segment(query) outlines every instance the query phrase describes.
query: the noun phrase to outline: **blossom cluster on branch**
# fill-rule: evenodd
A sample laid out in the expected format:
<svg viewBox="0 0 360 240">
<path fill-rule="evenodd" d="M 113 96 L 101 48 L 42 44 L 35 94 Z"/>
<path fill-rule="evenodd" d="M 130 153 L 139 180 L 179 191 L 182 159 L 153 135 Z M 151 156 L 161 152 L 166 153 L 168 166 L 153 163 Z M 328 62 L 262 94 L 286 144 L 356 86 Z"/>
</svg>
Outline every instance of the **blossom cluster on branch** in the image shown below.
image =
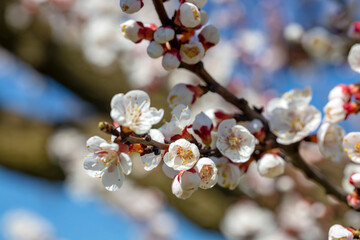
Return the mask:
<svg viewBox="0 0 360 240">
<path fill-rule="evenodd" d="M 151 58 L 162 57 L 162 65 L 167 71 L 181 67 L 187 69 L 202 78 L 204 85 L 177 84 L 171 91 L 167 99 L 172 111 L 170 120 L 157 129 L 152 127 L 162 120 L 165 111 L 150 107 L 150 98 L 146 92 L 138 90 L 117 94 L 111 100 L 111 116 L 113 124 L 102 122 L 98 125 L 102 131 L 112 135 L 109 141 L 96 136 L 90 138 L 87 142 L 87 147 L 90 153 L 85 158 L 84 166 L 89 176 L 101 178 L 106 190 L 114 191 L 122 187 L 125 175 L 131 174 L 133 161 L 142 161 L 145 171 L 151 171 L 161 164 L 163 172 L 172 179 L 172 192 L 177 198 L 188 199 L 196 190 L 212 188 L 216 184 L 225 188 L 234 189 L 238 186 L 241 177 L 247 170 L 250 164 L 256 162 L 259 174 L 271 178 L 278 177 L 284 173 L 286 160 L 291 162 L 324 187 L 326 191 L 356 210 L 360 210 L 359 183 L 359 173 L 352 174 L 349 179 L 354 189 L 347 197 L 326 179 L 324 175 L 304 162 L 298 152 L 299 141 L 308 141 L 317 143 L 320 151 L 327 160 L 342 161 L 345 152 L 352 161 L 359 163 L 360 151 L 360 133 L 352 132 L 345 135 L 345 131 L 336 124 L 347 119 L 349 115 L 359 113 L 359 104 L 360 88 L 358 83 L 349 85 L 341 84 L 333 88 L 329 94 L 329 101 L 324 108 L 325 116 L 322 120 L 321 112 L 311 104 L 312 93 L 310 88 L 289 90 L 279 98 L 272 99 L 264 109 L 251 107 L 245 99 L 237 98 L 219 84 L 206 72 L 201 61 L 207 50 L 219 43 L 219 33 L 216 27 L 212 25 L 205 26 L 208 15 L 201 8 L 206 4 L 206 0 L 195 0 L 181 1 L 172 18 L 168 18 L 162 1 L 152 0 L 163 25 L 145 24 L 139 21 L 129 20 L 120 26 L 124 37 L 137 44 L 143 40 L 149 40 L 147 52 Z M 232 113 L 209 109 L 192 117 L 190 107 L 199 98 L 209 92 L 215 92 L 237 107 L 239 111 Z M 356 230 L 335 225 L 330 229 L 329 239 L 352 239 L 359 236 Z M 120 0 L 120 6 L 123 11 L 130 14 L 139 11 L 144 5 L 143 0 Z M 360 71 L 360 45 L 354 45 L 349 54 L 349 65 L 356 71 Z M 312 134 L 320 127 L 317 134 Z"/>
</svg>

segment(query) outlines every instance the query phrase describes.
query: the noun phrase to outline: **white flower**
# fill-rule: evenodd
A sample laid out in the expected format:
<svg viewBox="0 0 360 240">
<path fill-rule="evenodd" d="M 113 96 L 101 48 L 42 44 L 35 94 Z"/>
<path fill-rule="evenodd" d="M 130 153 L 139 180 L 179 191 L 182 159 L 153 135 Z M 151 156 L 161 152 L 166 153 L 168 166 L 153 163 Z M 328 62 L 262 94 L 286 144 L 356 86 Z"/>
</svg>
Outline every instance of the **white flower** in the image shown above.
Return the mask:
<svg viewBox="0 0 360 240">
<path fill-rule="evenodd" d="M 343 142 L 343 147 L 348 156 L 352 161 L 356 163 L 360 163 L 360 132 L 351 132 L 344 137 Z"/>
<path fill-rule="evenodd" d="M 129 175 L 132 169 L 132 164 L 131 159 L 129 155 L 119 149 L 119 145 L 114 143 L 109 143 L 103 139 L 97 136 L 95 136 L 88 139 L 87 144 L 87 148 L 91 153 L 85 156 L 84 167 L 88 175 L 92 177 L 97 177 L 102 178 L 102 182 L 106 189 L 110 191 L 114 191 L 119 189 L 122 185 L 125 177 L 124 174 Z M 124 146 L 120 146 L 124 149 L 128 146 Z"/>
<path fill-rule="evenodd" d="M 164 69 L 168 71 L 173 70 L 179 67 L 181 62 L 180 62 L 179 58 L 179 54 L 177 50 L 173 49 L 164 54 L 162 61 L 162 65 L 164 68 Z"/>
<path fill-rule="evenodd" d="M 179 10 L 180 14 L 180 21 L 182 25 L 188 28 L 193 28 L 197 26 L 201 23 L 201 17 L 200 12 L 197 6 L 191 3 L 187 2 L 186 2 L 182 4 L 181 5 Z"/>
<path fill-rule="evenodd" d="M 285 163 L 284 159 L 277 155 L 273 154 L 264 154 L 258 162 L 257 161 L 259 174 L 265 177 L 274 178 L 279 176 L 283 174 L 285 169 Z"/>
<path fill-rule="evenodd" d="M 143 154 L 145 155 L 141 156 L 141 159 L 144 165 L 145 165 L 144 168 L 146 171 L 150 171 L 156 167 L 158 166 L 162 159 L 162 156 L 164 152 L 164 150 L 161 151 L 159 150 L 158 154 L 154 152 L 147 154 Z M 149 132 L 149 134 L 153 140 L 158 141 L 156 142 L 164 143 L 164 137 L 162 133 L 159 130 L 155 129 L 151 129 Z"/>
<path fill-rule="evenodd" d="M 225 157 L 217 158 L 212 157 L 211 159 L 214 161 L 218 170 L 218 177 L 217 182 L 221 187 L 228 188 L 231 190 L 233 190 L 237 187 L 240 182 L 240 177 L 242 176 L 242 172 L 239 167 L 239 166 L 232 162 L 226 158 Z"/>
<path fill-rule="evenodd" d="M 206 50 L 218 44 L 220 40 L 220 36 L 219 31 L 217 27 L 213 25 L 208 25 L 202 29 L 198 36 L 199 40 L 203 45 L 205 49 Z"/>
<path fill-rule="evenodd" d="M 190 110 L 187 106 L 180 104 L 173 109 L 172 114 L 171 112 L 172 117 L 170 122 L 166 122 L 159 130 L 162 132 L 165 137 L 166 140 L 171 140 L 171 137 L 178 134 L 181 134 L 183 130 L 186 126 L 190 125 L 191 121 L 191 112 Z"/>
<path fill-rule="evenodd" d="M 195 64 L 199 62 L 204 57 L 205 51 L 205 50 L 203 46 L 200 42 L 194 41 L 190 41 L 189 43 L 183 44 L 181 45 L 180 49 L 180 53 L 181 61 L 186 63 L 189 64 Z"/>
<path fill-rule="evenodd" d="M 151 41 L 148 47 L 147 48 L 147 54 L 152 58 L 158 58 L 162 56 L 164 52 L 164 49 L 162 45 L 154 41 Z"/>
<path fill-rule="evenodd" d="M 334 225 L 329 229 L 328 237 L 328 240 L 352 240 L 353 238 L 353 234 L 348 230 L 342 226 L 338 224 Z"/>
<path fill-rule="evenodd" d="M 360 173 L 355 173 L 351 175 L 349 179 L 350 184 L 351 184 L 357 188 L 360 188 Z"/>
<path fill-rule="evenodd" d="M 349 28 L 348 32 L 348 36 L 353 39 L 358 39 L 356 40 L 360 39 L 360 23 L 358 20 L 357 22 L 353 22 Z"/>
<path fill-rule="evenodd" d="M 207 2 L 207 0 L 186 0 L 186 2 L 189 2 L 195 4 L 198 8 L 202 8 Z"/>
<path fill-rule="evenodd" d="M 212 121 L 207 115 L 202 112 L 197 115 L 196 116 L 194 121 L 192 125 L 192 128 L 197 135 L 202 139 L 203 144 L 207 145 L 208 146 L 211 144 L 212 140 L 211 136 L 211 132 L 213 129 L 213 125 Z"/>
<path fill-rule="evenodd" d="M 224 218 L 221 222 L 220 227 L 222 233 L 226 235 L 227 239 L 254 239 L 259 235 L 268 234 L 276 230 L 276 222 L 273 215 L 271 211 L 264 209 L 260 208 L 256 203 L 248 201 L 240 201 L 230 206 L 226 211 Z M 280 240 L 275 238 L 272 240 Z"/>
<path fill-rule="evenodd" d="M 349 86 L 345 84 L 339 84 L 330 91 L 328 97 L 329 101 L 333 100 L 334 99 L 340 98 L 341 99 L 345 102 L 349 102 L 351 98 L 352 94 Z"/>
<path fill-rule="evenodd" d="M 344 107 L 345 102 L 340 98 L 335 98 L 331 100 L 330 100 L 325 106 L 323 110 L 325 114 L 325 116 L 324 121 L 328 121 L 332 123 L 338 123 L 346 119 L 347 113 L 346 109 Z"/>
<path fill-rule="evenodd" d="M 120 6 L 123 12 L 130 14 L 137 12 L 142 8 L 144 4 L 143 4 L 142 0 L 120 0 Z"/>
<path fill-rule="evenodd" d="M 135 43 L 139 43 L 143 38 L 140 36 L 139 31 L 144 29 L 143 25 L 133 20 L 129 20 L 127 21 L 121 25 L 121 30 L 124 37 L 130 40 Z"/>
<path fill-rule="evenodd" d="M 349 64 L 352 69 L 353 70 L 359 73 L 360 73 L 360 44 L 356 44 L 352 46 L 348 56 L 348 60 Z"/>
<path fill-rule="evenodd" d="M 299 141 L 313 131 L 319 126 L 321 119 L 321 113 L 313 106 L 309 105 L 312 97 L 310 88 L 303 89 L 295 89 L 285 93 L 279 98 L 272 99 L 268 104 L 266 110 L 266 114 L 269 120 L 269 124 L 272 131 L 277 137 L 277 141 L 282 144 L 290 144 Z"/>
<path fill-rule="evenodd" d="M 217 173 L 218 171 L 214 161 L 209 158 L 204 157 L 199 159 L 194 168 L 199 175 L 201 179 L 200 188 L 205 189 L 212 188 L 217 182 Z"/>
<path fill-rule="evenodd" d="M 198 160 L 200 156 L 200 154 L 199 150 L 197 146 L 184 139 L 180 139 L 170 144 L 168 153 L 166 153 L 164 157 L 164 161 L 167 165 L 175 170 L 187 170 L 192 168 Z"/>
<path fill-rule="evenodd" d="M 172 191 L 175 196 L 182 199 L 186 199 L 190 197 L 198 188 L 201 182 L 201 179 L 198 174 L 194 171 L 180 171 L 175 177 L 172 184 Z"/>
<path fill-rule="evenodd" d="M 145 134 L 151 129 L 152 125 L 157 124 L 162 118 L 164 113 L 162 109 L 158 110 L 154 107 L 150 107 L 150 99 L 147 93 L 143 91 L 139 90 L 132 90 L 125 94 L 125 95 L 121 93 L 114 96 L 111 101 L 111 114 L 112 119 L 122 126 L 126 126 L 132 130 L 137 134 Z"/>
<path fill-rule="evenodd" d="M 321 121 L 321 113 L 313 106 L 307 106 L 303 109 L 291 108 L 276 108 L 272 113 L 269 119 L 270 127 L 271 129 L 277 137 L 277 142 L 281 144 L 289 144 L 297 142 L 307 136 L 316 129 L 319 125 Z"/>
<path fill-rule="evenodd" d="M 175 36 L 175 32 L 172 28 L 168 27 L 159 27 L 154 33 L 154 40 L 158 43 L 163 44 L 172 40 Z"/>
<path fill-rule="evenodd" d="M 339 126 L 328 122 L 324 122 L 320 127 L 317 133 L 317 137 L 319 149 L 323 156 L 328 159 L 334 161 L 341 161 L 344 155 L 342 144 L 343 138 L 345 134 L 344 130 Z"/>
<path fill-rule="evenodd" d="M 182 83 L 178 83 L 180 84 L 176 84 L 171 90 L 168 96 L 167 100 L 169 104 L 170 107 L 173 108 L 180 104 L 182 104 L 186 106 L 191 106 L 191 104 L 195 102 L 196 98 L 194 91 L 190 90 L 192 89 L 187 86 L 193 86 L 191 85 L 184 84 Z"/>
<path fill-rule="evenodd" d="M 235 119 L 229 119 L 221 122 L 218 128 L 218 138 L 216 144 L 217 147 L 222 154 L 227 157 L 232 161 L 237 163 L 244 162 L 249 160 L 255 148 L 256 138 L 244 127 L 240 125 L 236 125 Z"/>
</svg>

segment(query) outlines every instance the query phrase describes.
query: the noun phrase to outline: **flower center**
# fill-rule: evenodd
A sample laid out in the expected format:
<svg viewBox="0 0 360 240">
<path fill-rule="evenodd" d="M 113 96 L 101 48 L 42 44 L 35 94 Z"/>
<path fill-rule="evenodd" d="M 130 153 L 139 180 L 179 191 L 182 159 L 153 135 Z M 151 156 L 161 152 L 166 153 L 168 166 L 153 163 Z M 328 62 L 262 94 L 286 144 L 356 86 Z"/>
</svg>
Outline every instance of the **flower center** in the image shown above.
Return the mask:
<svg viewBox="0 0 360 240">
<path fill-rule="evenodd" d="M 177 154 L 182 160 L 182 164 L 184 164 L 188 163 L 188 160 L 194 158 L 194 154 L 191 149 L 185 149 L 180 146 L 179 146 L 177 150 Z"/>
<path fill-rule="evenodd" d="M 207 184 L 207 180 L 211 178 L 213 176 L 214 172 L 213 167 L 210 165 L 204 165 L 201 170 L 199 174 L 199 175 L 201 179 L 206 181 Z"/>
<path fill-rule="evenodd" d="M 183 51 L 187 57 L 191 59 L 199 55 L 200 53 L 200 51 L 198 47 L 197 46 L 189 47 L 185 47 L 183 44 L 182 49 Z"/>
<path fill-rule="evenodd" d="M 228 142 L 230 146 L 231 149 L 235 149 L 239 147 L 240 147 L 241 143 L 241 138 L 239 138 L 233 135 L 232 135 L 228 137 Z"/>
</svg>

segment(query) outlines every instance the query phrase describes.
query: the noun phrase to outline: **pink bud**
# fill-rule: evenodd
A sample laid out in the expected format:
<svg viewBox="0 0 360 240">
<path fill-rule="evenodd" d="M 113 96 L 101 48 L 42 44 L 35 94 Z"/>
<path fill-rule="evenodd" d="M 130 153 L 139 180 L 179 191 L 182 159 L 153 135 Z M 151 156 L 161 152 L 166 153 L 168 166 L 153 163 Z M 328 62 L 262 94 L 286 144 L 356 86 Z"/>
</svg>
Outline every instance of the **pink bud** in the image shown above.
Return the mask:
<svg viewBox="0 0 360 240">
<path fill-rule="evenodd" d="M 356 39 L 360 39 L 360 23 L 358 20 L 357 22 L 353 22 L 350 27 L 348 31 L 348 36 L 351 38 Z"/>
<path fill-rule="evenodd" d="M 349 182 L 357 188 L 360 188 L 360 173 L 353 173 L 350 177 Z"/>
<path fill-rule="evenodd" d="M 211 132 L 213 129 L 213 124 L 211 120 L 207 115 L 202 112 L 196 116 L 196 117 L 192 125 L 192 128 L 197 135 L 201 138 L 203 143 L 208 146 L 210 146 L 212 140 L 211 137 Z"/>
<path fill-rule="evenodd" d="M 166 52 L 164 56 L 163 57 L 162 62 L 162 66 L 163 66 L 165 70 L 169 71 L 178 68 L 180 65 L 179 54 L 178 50 L 174 49 L 169 50 L 171 51 Z"/>
<path fill-rule="evenodd" d="M 360 208 L 360 200 L 358 195 L 355 192 L 350 194 L 347 197 L 347 199 L 348 205 L 356 210 L 359 210 Z"/>
<path fill-rule="evenodd" d="M 175 35 L 175 31 L 172 28 L 168 27 L 160 27 L 155 31 L 154 36 L 154 40 L 158 43 L 163 44 L 174 39 Z"/>
<path fill-rule="evenodd" d="M 341 98 L 344 102 L 349 102 L 351 98 L 352 94 L 352 92 L 349 86 L 345 84 L 339 84 L 330 91 L 329 94 L 328 98 L 330 102 L 333 99 L 337 98 Z"/>
<path fill-rule="evenodd" d="M 142 41 L 143 40 L 143 36 L 142 32 L 144 31 L 144 27 L 142 23 L 141 22 L 137 22 L 133 20 L 129 20 L 127 21 L 121 25 L 121 30 L 124 37 L 134 42 L 134 43 L 138 43 Z"/>
<path fill-rule="evenodd" d="M 214 46 L 219 43 L 220 37 L 219 32 L 216 26 L 212 25 L 208 25 L 202 29 L 198 36 L 199 40 L 203 45 L 206 51 L 210 48 Z"/>
</svg>

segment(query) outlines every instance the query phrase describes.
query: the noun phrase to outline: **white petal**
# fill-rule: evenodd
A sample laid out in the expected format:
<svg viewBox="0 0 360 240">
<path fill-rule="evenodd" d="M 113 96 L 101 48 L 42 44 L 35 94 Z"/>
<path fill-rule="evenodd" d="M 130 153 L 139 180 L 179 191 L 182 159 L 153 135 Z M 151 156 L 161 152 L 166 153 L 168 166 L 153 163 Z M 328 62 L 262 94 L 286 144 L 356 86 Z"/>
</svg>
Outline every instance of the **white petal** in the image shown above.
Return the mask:
<svg viewBox="0 0 360 240">
<path fill-rule="evenodd" d="M 199 186 L 201 181 L 201 179 L 197 173 L 198 172 L 193 172 L 185 171 L 180 178 L 180 184 L 183 190 L 188 191 L 196 190 Z"/>
<path fill-rule="evenodd" d="M 194 167 L 201 179 L 200 188 L 205 189 L 211 188 L 212 187 L 216 184 L 217 180 L 217 173 L 218 171 L 214 162 L 214 161 L 209 158 L 200 158 L 199 160 Z"/>
<path fill-rule="evenodd" d="M 344 151 L 346 152 L 348 156 L 352 161 L 356 163 L 360 163 L 360 132 L 351 132 L 344 137 L 343 144 Z"/>
<path fill-rule="evenodd" d="M 178 174 L 178 171 L 177 171 L 170 167 L 166 164 L 165 163 L 162 165 L 162 169 L 165 175 L 172 179 Z"/>
<path fill-rule="evenodd" d="M 87 149 L 91 152 L 93 152 L 101 150 L 100 145 L 103 143 L 107 143 L 106 140 L 102 139 L 103 138 L 96 136 L 94 136 L 90 138 L 87 141 Z"/>
<path fill-rule="evenodd" d="M 224 120 L 219 124 L 218 131 L 218 137 L 226 136 L 224 137 L 226 137 L 231 133 L 232 127 L 236 125 L 236 123 L 235 119 L 226 119 L 228 120 Z"/>
<path fill-rule="evenodd" d="M 132 169 L 132 163 L 131 159 L 129 155 L 125 153 L 120 153 L 119 157 L 120 159 L 120 165 L 123 172 L 127 175 L 129 175 L 131 173 Z"/>
<path fill-rule="evenodd" d="M 102 178 L 102 182 L 105 187 L 108 191 L 115 191 L 119 189 L 122 185 L 125 178 L 124 173 L 123 175 L 122 171 L 118 165 L 116 166 L 113 164 L 105 170 L 103 175 Z"/>
<path fill-rule="evenodd" d="M 91 153 L 87 155 L 86 155 L 84 163 L 84 169 L 85 169 L 87 174 L 92 177 L 98 177 L 102 176 L 103 172 L 102 172 L 105 167 L 107 167 L 98 159 L 100 159 L 96 154 L 92 153 Z"/>
<path fill-rule="evenodd" d="M 161 158 L 161 153 L 160 155 L 156 155 L 153 153 L 148 153 L 150 154 L 146 154 L 142 156 L 141 155 L 141 159 L 144 165 L 144 169 L 147 171 L 150 171 L 157 167 L 161 161 L 162 157 Z"/>
</svg>

